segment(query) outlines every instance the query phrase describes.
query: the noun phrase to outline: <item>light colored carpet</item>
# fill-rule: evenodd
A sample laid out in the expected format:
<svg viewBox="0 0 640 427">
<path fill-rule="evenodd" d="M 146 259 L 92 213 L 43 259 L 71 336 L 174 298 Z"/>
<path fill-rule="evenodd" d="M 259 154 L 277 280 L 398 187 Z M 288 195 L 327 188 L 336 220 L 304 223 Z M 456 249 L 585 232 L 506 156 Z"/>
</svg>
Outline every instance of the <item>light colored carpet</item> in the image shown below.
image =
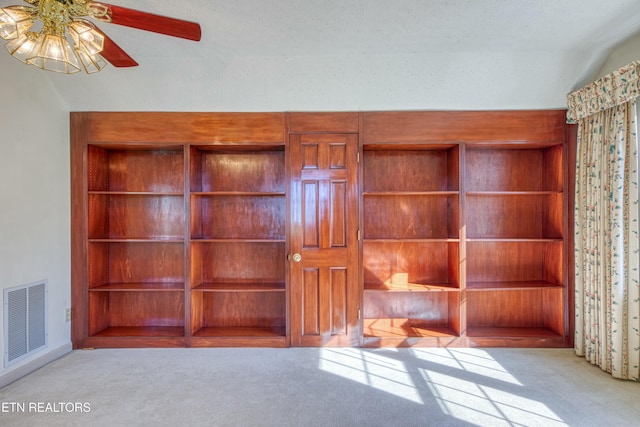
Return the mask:
<svg viewBox="0 0 640 427">
<path fill-rule="evenodd" d="M 73 352 L 26 377 L 0 390 L 0 426 L 265 426 L 545 426 L 637 426 L 640 422 L 640 383 L 617 380 L 574 355 L 573 349 L 364 349 L 352 348 L 220 349 L 114 349 Z"/>
</svg>

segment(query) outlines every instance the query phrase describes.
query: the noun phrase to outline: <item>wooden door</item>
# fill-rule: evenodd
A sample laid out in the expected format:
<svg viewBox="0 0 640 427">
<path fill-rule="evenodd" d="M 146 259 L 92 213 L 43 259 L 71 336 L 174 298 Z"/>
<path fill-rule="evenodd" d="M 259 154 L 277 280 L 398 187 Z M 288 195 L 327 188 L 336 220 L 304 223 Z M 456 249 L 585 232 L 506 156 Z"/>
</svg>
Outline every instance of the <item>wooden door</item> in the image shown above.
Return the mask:
<svg viewBox="0 0 640 427">
<path fill-rule="evenodd" d="M 358 229 L 357 156 L 358 149 L 357 134 L 296 134 L 290 136 L 291 194 L 290 260 L 291 312 L 291 342 L 293 346 L 358 345 L 358 318 L 359 302 L 358 279 Z"/>
</svg>

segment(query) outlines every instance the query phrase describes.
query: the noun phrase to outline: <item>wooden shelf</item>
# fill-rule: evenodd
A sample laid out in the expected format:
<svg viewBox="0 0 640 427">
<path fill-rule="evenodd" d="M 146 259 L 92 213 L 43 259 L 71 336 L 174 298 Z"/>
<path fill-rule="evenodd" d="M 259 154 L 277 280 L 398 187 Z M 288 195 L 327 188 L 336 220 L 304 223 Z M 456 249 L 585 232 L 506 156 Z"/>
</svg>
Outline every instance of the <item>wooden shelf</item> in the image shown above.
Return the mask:
<svg viewBox="0 0 640 427">
<path fill-rule="evenodd" d="M 107 196 L 111 195 L 116 196 L 170 196 L 183 197 L 185 193 L 181 192 L 148 192 L 138 191 L 140 192 L 132 191 L 89 191 L 88 194 L 91 195 L 103 195 Z"/>
<path fill-rule="evenodd" d="M 271 239 L 249 238 L 218 238 L 214 239 L 204 238 L 192 238 L 189 240 L 193 243 L 285 243 L 286 239 Z"/>
<path fill-rule="evenodd" d="M 425 143 L 415 142 L 401 143 L 396 141 L 388 143 L 376 141 L 373 143 L 366 143 L 364 146 L 364 152 L 389 151 L 393 152 L 406 151 L 412 152 L 421 151 L 445 151 L 457 148 L 459 144 L 455 143 Z"/>
<path fill-rule="evenodd" d="M 184 292 L 184 282 L 156 282 L 154 283 L 111 283 L 98 286 L 89 289 L 90 292 L 108 292 L 131 291 L 149 291 L 157 292 L 155 291 L 168 292 Z"/>
<path fill-rule="evenodd" d="M 363 241 L 371 243 L 459 243 L 461 239 L 455 238 L 438 238 L 416 239 L 410 238 L 406 239 L 398 238 L 364 238 Z"/>
<path fill-rule="evenodd" d="M 467 330 L 467 336 L 472 337 L 499 338 L 560 338 L 563 336 L 551 330 L 544 328 L 511 327 L 469 327 Z"/>
<path fill-rule="evenodd" d="M 285 326 L 278 326 L 276 327 L 204 327 L 197 330 L 193 335 L 195 337 L 226 337 L 230 338 L 241 337 L 265 337 L 265 338 L 286 336 Z"/>
<path fill-rule="evenodd" d="M 86 240 L 90 243 L 184 243 L 184 239 L 180 238 L 166 237 L 152 237 L 150 238 L 126 238 L 104 239 L 99 238 Z"/>
<path fill-rule="evenodd" d="M 493 237 L 489 238 L 469 238 L 465 240 L 468 242 L 484 242 L 491 243 L 489 242 L 498 243 L 562 243 L 564 239 L 558 238 L 498 238 Z"/>
<path fill-rule="evenodd" d="M 467 191 L 466 194 L 468 196 L 507 196 L 525 196 L 548 195 L 561 195 L 564 193 L 561 191 Z"/>
<path fill-rule="evenodd" d="M 510 282 L 467 282 L 466 290 L 471 291 L 503 290 L 517 290 L 540 289 L 557 288 L 562 289 L 565 287 L 561 284 L 541 281 L 514 281 Z"/>
<path fill-rule="evenodd" d="M 92 335 L 94 337 L 115 337 L 119 338 L 126 337 L 185 337 L 184 327 L 161 327 L 139 326 L 134 327 L 108 327 Z"/>
<path fill-rule="evenodd" d="M 455 292 L 459 290 L 457 287 L 449 284 L 430 284 L 408 283 L 403 284 L 387 283 L 364 283 L 364 290 L 366 292 L 410 292 Z"/>
<path fill-rule="evenodd" d="M 210 192 L 190 192 L 191 196 L 201 197 L 234 196 L 250 197 L 251 196 L 276 197 L 282 197 L 287 194 L 284 192 L 272 192 L 250 191 L 212 191 Z"/>
<path fill-rule="evenodd" d="M 285 283 L 203 283 L 191 289 L 192 291 L 209 292 L 285 292 Z"/>
<path fill-rule="evenodd" d="M 435 197 L 442 196 L 455 196 L 461 193 L 458 191 L 372 191 L 368 192 L 362 192 L 363 197 L 383 197 L 392 196 L 390 197 L 399 196 L 431 196 Z"/>
<path fill-rule="evenodd" d="M 363 319 L 364 337 L 395 337 L 399 338 L 410 337 L 456 337 L 457 335 L 453 329 L 446 327 L 430 326 L 414 319 L 398 318 L 389 319 L 385 318 L 379 318 L 375 319 Z"/>
<path fill-rule="evenodd" d="M 283 153 L 284 149 L 284 140 L 274 140 L 270 141 L 265 141 L 258 143 L 247 141 L 227 141 L 210 144 L 200 144 L 191 146 L 192 150 L 196 151 L 202 155 L 230 155 L 237 156 L 243 153 L 263 153 L 268 152 Z"/>
</svg>

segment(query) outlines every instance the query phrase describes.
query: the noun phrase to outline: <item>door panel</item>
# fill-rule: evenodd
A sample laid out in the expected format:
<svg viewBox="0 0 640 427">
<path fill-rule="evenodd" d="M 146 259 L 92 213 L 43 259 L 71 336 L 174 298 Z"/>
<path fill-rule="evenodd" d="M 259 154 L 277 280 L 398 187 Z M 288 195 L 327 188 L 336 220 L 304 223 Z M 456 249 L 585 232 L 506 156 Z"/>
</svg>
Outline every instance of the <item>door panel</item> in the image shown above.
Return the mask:
<svg viewBox="0 0 640 427">
<path fill-rule="evenodd" d="M 291 193 L 291 253 L 301 255 L 292 258 L 290 263 L 291 303 L 291 335 L 292 345 L 309 346 L 332 345 L 358 345 L 358 249 L 357 232 L 358 224 L 357 163 L 357 134 L 315 134 L 311 135 L 290 135 Z"/>
<path fill-rule="evenodd" d="M 320 331 L 319 314 L 320 291 L 319 280 L 319 269 L 315 268 L 305 268 L 303 271 L 303 302 L 303 319 L 304 323 L 303 328 L 303 334 L 307 336 L 315 335 L 319 335 Z"/>
<path fill-rule="evenodd" d="M 330 328 L 333 335 L 347 335 L 347 282 L 347 270 L 343 268 L 331 268 L 331 323 Z"/>
<path fill-rule="evenodd" d="M 346 228 L 347 224 L 346 211 L 347 182 L 332 182 L 331 195 L 331 203 L 332 208 L 331 213 L 331 247 L 345 247 L 347 243 L 346 240 Z"/>
<path fill-rule="evenodd" d="M 303 229 L 303 246 L 306 248 L 318 247 L 320 240 L 320 231 L 318 222 L 320 201 L 319 198 L 320 196 L 318 183 L 314 181 L 303 183 L 303 194 L 302 219 Z"/>
</svg>

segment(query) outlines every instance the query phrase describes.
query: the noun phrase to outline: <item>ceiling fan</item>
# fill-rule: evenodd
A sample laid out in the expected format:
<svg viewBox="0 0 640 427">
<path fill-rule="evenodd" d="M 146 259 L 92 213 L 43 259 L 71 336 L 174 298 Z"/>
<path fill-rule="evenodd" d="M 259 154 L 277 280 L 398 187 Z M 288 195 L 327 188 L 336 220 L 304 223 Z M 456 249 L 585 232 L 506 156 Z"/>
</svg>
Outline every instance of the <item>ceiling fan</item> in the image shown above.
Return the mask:
<svg viewBox="0 0 640 427">
<path fill-rule="evenodd" d="M 85 18 L 89 17 L 98 21 L 116 24 L 166 35 L 196 41 L 201 40 L 201 29 L 198 23 L 191 22 L 89 0 L 24 0 L 32 6 L 8 6 L 0 9 L 0 36 L 9 41 L 5 46 L 11 55 L 24 63 L 48 70 L 70 74 L 81 71 L 81 66 L 88 74 L 102 70 L 107 62 L 116 67 L 131 67 L 139 65 L 131 57 L 92 22 Z M 40 29 L 32 28 L 38 24 L 42 25 Z"/>
</svg>

